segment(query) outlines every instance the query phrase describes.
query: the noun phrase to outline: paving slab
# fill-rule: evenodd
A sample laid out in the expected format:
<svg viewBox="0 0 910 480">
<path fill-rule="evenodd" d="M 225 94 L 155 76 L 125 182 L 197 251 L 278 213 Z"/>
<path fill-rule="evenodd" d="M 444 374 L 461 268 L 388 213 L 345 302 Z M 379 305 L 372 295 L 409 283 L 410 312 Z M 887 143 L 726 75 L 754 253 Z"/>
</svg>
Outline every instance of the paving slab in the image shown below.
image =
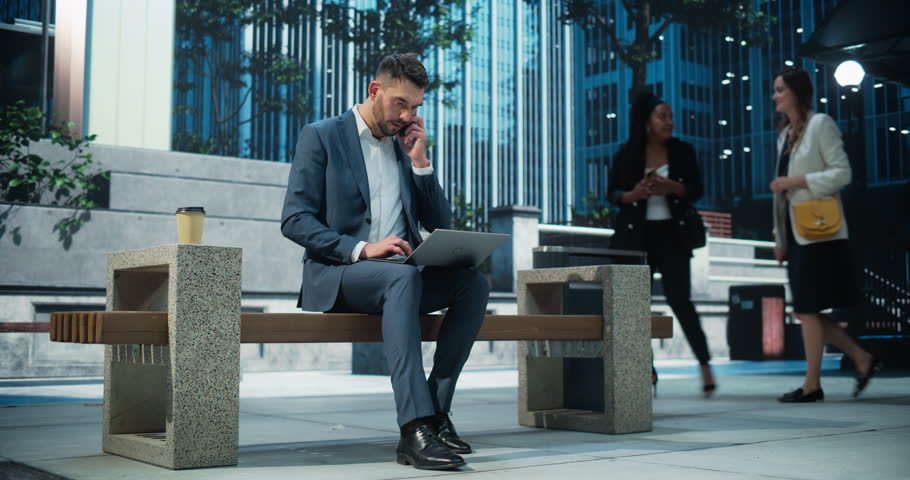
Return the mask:
<svg viewBox="0 0 910 480">
<path fill-rule="evenodd" d="M 875 379 L 861 399 L 851 398 L 853 381 L 849 373 L 825 372 L 826 402 L 788 406 L 775 401 L 778 394 L 799 384 L 802 375 L 791 366 L 776 373 L 765 366 L 749 374 L 747 366 L 738 365 L 734 374 L 718 375 L 719 390 L 715 398 L 701 399 L 696 376 L 678 371 L 661 379 L 654 407 L 654 431 L 627 435 L 611 435 L 521 427 L 517 423 L 517 389 L 506 380 L 515 372 L 472 372 L 476 379 L 457 392 L 452 415 L 460 434 L 476 448 L 465 467 L 455 472 L 427 472 L 394 463 L 397 437 L 392 396 L 376 378 L 367 379 L 368 387 L 355 385 L 363 378 L 339 373 L 271 375 L 267 379 L 245 374 L 245 383 L 254 380 L 259 393 L 240 398 L 240 463 L 235 467 L 173 471 L 100 452 L 100 404 L 72 397 L 70 402 L 0 407 L 0 460 L 5 459 L 72 479 L 364 479 L 410 479 L 465 475 L 479 479 L 627 478 L 684 479 L 839 479 L 905 479 L 910 468 L 906 447 L 910 442 L 910 372 L 888 372 Z M 20 383 L 9 385 L 20 395 L 32 395 L 50 387 L 64 401 L 68 392 L 55 385 L 30 386 Z M 286 385 L 286 380 L 305 381 L 305 386 Z M 353 385 L 345 395 L 344 383 Z"/>
</svg>

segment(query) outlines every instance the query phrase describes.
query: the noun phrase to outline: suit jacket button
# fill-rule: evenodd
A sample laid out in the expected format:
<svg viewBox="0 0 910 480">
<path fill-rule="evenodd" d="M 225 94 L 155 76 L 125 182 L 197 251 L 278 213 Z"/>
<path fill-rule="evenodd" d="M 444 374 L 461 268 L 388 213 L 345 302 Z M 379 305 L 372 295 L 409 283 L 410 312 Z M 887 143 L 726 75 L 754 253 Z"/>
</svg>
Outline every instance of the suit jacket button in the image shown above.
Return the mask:
<svg viewBox="0 0 910 480">
<path fill-rule="evenodd" d="M 628 224 L 628 229 L 634 229 L 634 225 L 632 224 Z"/>
<path fill-rule="evenodd" d="M 632 203 L 632 206 L 636 207 L 638 206 L 638 202 L 636 201 Z"/>
<path fill-rule="evenodd" d="M 365 220 L 367 224 L 371 224 L 371 218 L 366 218 L 366 220 Z"/>
</svg>

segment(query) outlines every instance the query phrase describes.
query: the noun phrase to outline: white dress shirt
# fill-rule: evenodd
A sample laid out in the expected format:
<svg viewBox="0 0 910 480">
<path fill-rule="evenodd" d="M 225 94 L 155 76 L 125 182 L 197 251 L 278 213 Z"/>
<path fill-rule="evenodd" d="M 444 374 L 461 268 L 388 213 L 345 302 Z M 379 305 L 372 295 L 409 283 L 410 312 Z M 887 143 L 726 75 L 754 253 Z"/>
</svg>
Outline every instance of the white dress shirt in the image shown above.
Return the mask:
<svg viewBox="0 0 910 480">
<path fill-rule="evenodd" d="M 400 167 L 396 155 L 392 137 L 385 137 L 379 140 L 374 137 L 359 111 L 362 106 L 358 105 L 352 109 L 358 129 L 360 143 L 367 173 L 370 196 L 371 225 L 367 241 L 361 241 L 355 247 L 352 253 L 352 262 L 358 261 L 362 250 L 367 243 L 373 243 L 392 235 L 405 239 L 407 234 L 407 227 L 401 200 Z M 428 175 L 433 173 L 433 167 L 418 168 L 411 166 L 415 175 Z"/>
</svg>

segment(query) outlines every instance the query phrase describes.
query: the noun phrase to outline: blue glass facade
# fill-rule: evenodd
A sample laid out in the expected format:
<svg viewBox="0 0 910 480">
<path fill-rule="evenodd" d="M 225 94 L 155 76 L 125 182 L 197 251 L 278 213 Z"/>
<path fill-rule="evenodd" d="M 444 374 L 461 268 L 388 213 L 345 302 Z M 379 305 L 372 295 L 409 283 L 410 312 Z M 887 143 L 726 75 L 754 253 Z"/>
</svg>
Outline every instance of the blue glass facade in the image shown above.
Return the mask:
<svg viewBox="0 0 910 480">
<path fill-rule="evenodd" d="M 573 30 L 559 21 L 561 2 L 513 0 L 472 1 L 458 14 L 471 19 L 475 28 L 467 63 L 456 61 L 457 51 L 439 49 L 423 60 L 429 71 L 460 82 L 453 91 L 427 94 L 421 113 L 426 119 L 433 145 L 430 153 L 449 198 L 461 193 L 468 203 L 488 209 L 496 206 L 518 204 L 542 207 L 544 222 L 565 222 L 568 218 L 574 189 L 572 117 L 572 89 L 567 83 L 571 78 Z M 356 72 L 353 61 L 371 45 L 352 45 L 323 36 L 319 22 L 304 17 L 298 25 L 255 25 L 238 34 L 237 46 L 250 50 L 279 47 L 311 68 L 298 91 L 308 93 L 310 114 L 294 117 L 278 113 L 261 114 L 247 109 L 241 116 L 255 119 L 238 125 L 237 150 L 247 157 L 290 162 L 298 131 L 305 123 L 341 113 L 363 100 L 370 77 Z M 210 100 L 198 95 L 175 98 L 175 105 L 200 102 L 191 118 L 178 113 L 174 132 L 191 127 L 202 134 L 212 127 Z M 179 82 L 193 78 L 195 64 L 178 64 L 175 75 Z M 268 78 L 251 79 L 253 97 L 271 87 Z M 375 8 L 375 1 L 346 2 L 357 9 Z M 239 101 L 240 92 L 222 92 L 227 101 Z"/>
<path fill-rule="evenodd" d="M 473 206 L 527 205 L 542 208 L 545 223 L 565 223 L 588 192 L 605 200 L 609 162 L 626 137 L 631 72 L 618 58 L 610 38 L 601 31 L 563 24 L 560 1 L 476 0 L 458 14 L 471 19 L 475 28 L 467 63 L 456 61 L 456 51 L 438 49 L 422 60 L 430 71 L 460 82 L 453 91 L 428 94 L 423 112 L 432 138 L 431 156 L 450 199 L 460 193 Z M 831 0 L 780 0 L 764 4 L 765 13 L 776 18 L 769 43 L 757 48 L 744 43 L 735 31 L 706 34 L 676 24 L 665 30 L 657 50 L 658 58 L 647 66 L 647 81 L 673 108 L 679 137 L 695 146 L 707 186 L 701 208 L 731 212 L 756 202 L 771 200 L 767 187 L 773 176 L 775 128 L 771 92 L 772 74 L 791 62 L 814 74 L 819 111 L 831 114 L 848 134 L 845 92 L 833 80 L 833 68 L 798 59 L 796 51 L 837 3 Z M 353 62 L 371 45 L 353 45 L 326 37 L 312 18 L 301 18 L 299 25 L 255 25 L 238 34 L 238 47 L 225 55 L 277 46 L 310 68 L 305 80 L 285 94 L 307 93 L 309 113 L 301 116 L 245 111 L 253 121 L 239 125 L 238 149 L 251 158 L 290 161 L 298 131 L 306 123 L 343 112 L 363 99 L 370 76 L 357 73 Z M 910 134 L 910 89 L 867 78 L 862 85 L 865 171 L 871 188 L 906 183 L 910 172 Z M 618 36 L 624 43 L 634 38 L 633 24 L 619 0 L 603 0 L 597 4 L 604 18 L 614 19 Z M 211 127 L 211 101 L 200 95 L 175 102 L 198 105 L 195 118 L 175 120 L 175 131 L 189 126 L 202 132 Z M 271 88 L 268 78 L 252 79 L 254 96 Z M 359 9 L 375 8 L 375 1 L 360 0 L 344 2 Z M 174 75 L 192 75 L 194 64 L 179 65 Z M 233 101 L 241 92 L 224 91 L 223 103 Z M 359 21 L 354 12 L 349 21 Z"/>
<path fill-rule="evenodd" d="M 674 24 L 663 33 L 658 59 L 648 65 L 647 80 L 657 94 L 672 106 L 676 123 L 676 136 L 695 145 L 705 180 L 705 195 L 699 207 L 728 212 L 755 201 L 770 201 L 769 187 L 776 159 L 774 117 L 771 86 L 774 73 L 788 65 L 797 65 L 812 73 L 817 95 L 816 109 L 835 117 L 846 137 L 858 133 L 858 126 L 848 127 L 847 92 L 834 81 L 834 68 L 797 58 L 796 51 L 837 3 L 829 0 L 780 0 L 763 5 L 765 13 L 778 19 L 771 29 L 771 42 L 760 47 L 750 47 L 734 30 L 708 35 Z M 576 65 L 575 85 L 579 92 L 575 113 L 578 186 L 575 202 L 588 190 L 604 198 L 608 163 L 628 134 L 628 92 L 631 86 L 631 72 L 614 57 L 610 38 L 596 30 L 579 31 L 580 40 L 575 48 L 576 58 L 585 58 L 584 65 Z M 866 138 L 860 154 L 864 157 L 865 170 L 867 186 L 874 189 L 907 182 L 910 177 L 910 135 L 905 133 L 910 126 L 910 88 L 881 83 L 867 76 L 860 88 L 863 95 L 862 120 Z M 635 32 L 620 1 L 599 1 L 600 14 L 615 19 L 620 40 L 631 41 Z"/>
</svg>

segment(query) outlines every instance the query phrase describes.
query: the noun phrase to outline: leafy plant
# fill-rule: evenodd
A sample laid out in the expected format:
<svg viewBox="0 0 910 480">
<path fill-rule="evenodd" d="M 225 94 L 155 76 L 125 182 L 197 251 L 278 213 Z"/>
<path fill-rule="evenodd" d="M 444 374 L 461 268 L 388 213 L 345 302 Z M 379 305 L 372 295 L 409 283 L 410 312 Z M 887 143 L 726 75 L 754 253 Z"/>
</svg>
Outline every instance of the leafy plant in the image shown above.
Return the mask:
<svg viewBox="0 0 910 480">
<path fill-rule="evenodd" d="M 90 218 L 89 210 L 98 206 L 92 196 L 100 187 L 100 180 L 108 178 L 108 174 L 99 170 L 92 160 L 92 154 L 86 151 L 96 136 L 90 135 L 82 137 L 72 132 L 75 126 L 72 122 L 65 125 L 53 125 L 45 131 L 44 124 L 49 118 L 38 107 L 30 106 L 21 100 L 13 105 L 0 107 L 0 201 L 8 204 L 1 219 L 6 219 L 11 209 L 20 204 L 37 204 L 54 205 L 73 208 L 73 213 L 55 224 L 54 228 L 67 248 L 73 234 Z M 31 144 L 48 138 L 52 144 L 66 148 L 70 155 L 58 160 L 48 160 L 31 151 Z"/>
<path fill-rule="evenodd" d="M 459 192 L 454 197 L 452 203 L 452 225 L 454 230 L 479 231 L 489 231 L 489 226 L 484 218 L 485 215 L 483 206 L 474 206 L 466 201 L 463 193 Z"/>
<path fill-rule="evenodd" d="M 459 192 L 455 194 L 452 203 L 452 228 L 456 230 L 471 231 L 489 231 L 489 225 L 484 219 L 485 214 L 483 206 L 474 206 L 466 201 L 463 193 Z M 481 264 L 476 267 L 481 273 L 490 273 L 492 268 L 492 261 L 489 256 Z"/>
<path fill-rule="evenodd" d="M 602 228 L 612 228 L 612 212 L 611 208 L 601 201 L 594 193 L 588 191 L 582 201 L 582 209 L 571 208 L 572 216 L 571 224 L 574 226 L 580 226 Z"/>
</svg>

